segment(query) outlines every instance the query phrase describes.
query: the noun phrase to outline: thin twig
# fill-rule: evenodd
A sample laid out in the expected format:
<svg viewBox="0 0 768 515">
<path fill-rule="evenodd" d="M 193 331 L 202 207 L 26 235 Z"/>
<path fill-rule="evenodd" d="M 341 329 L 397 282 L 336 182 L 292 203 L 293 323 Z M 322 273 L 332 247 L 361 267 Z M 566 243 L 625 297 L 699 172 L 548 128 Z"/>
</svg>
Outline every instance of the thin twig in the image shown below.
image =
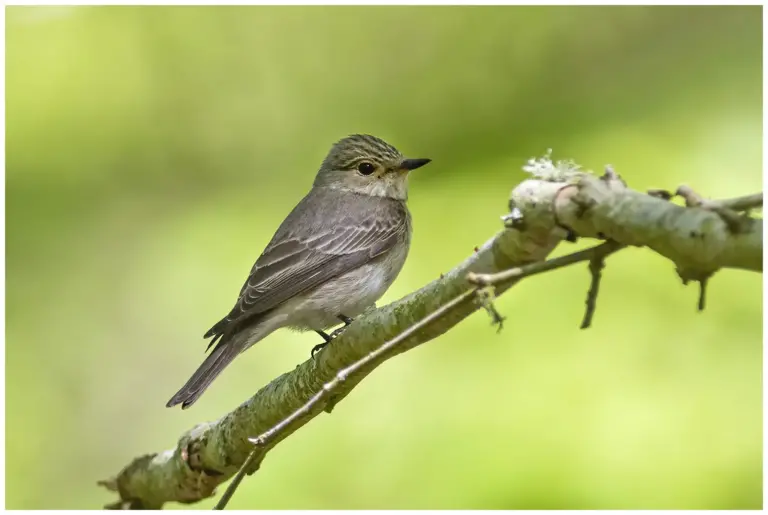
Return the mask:
<svg viewBox="0 0 768 515">
<path fill-rule="evenodd" d="M 701 313 L 705 308 L 706 298 L 706 289 L 709 277 L 706 277 L 698 280 L 700 288 L 699 291 L 698 309 Z"/>
<path fill-rule="evenodd" d="M 682 185 L 675 193 L 662 189 L 650 189 L 646 192 L 652 196 L 666 200 L 670 200 L 676 195 L 683 197 L 688 207 L 700 207 L 707 208 L 718 207 L 740 212 L 763 207 L 763 192 L 759 193 L 737 197 L 729 199 L 711 200 L 704 198 L 688 186 Z"/>
<path fill-rule="evenodd" d="M 595 310 L 601 275 L 601 271 L 604 266 L 605 258 L 625 246 L 611 240 L 600 245 L 560 257 L 519 267 L 493 274 L 468 274 L 468 280 L 479 287 L 484 287 L 530 276 L 547 271 L 571 265 L 579 262 L 590 261 L 591 283 L 587 298 L 585 314 L 580 329 L 585 329 L 590 326 Z M 493 306 L 491 300 L 486 299 L 483 304 L 496 320 L 492 313 L 498 313 Z"/>
<path fill-rule="evenodd" d="M 258 469 L 266 453 L 262 449 L 257 443 L 249 454 L 247 458 L 230 483 L 222 496 L 214 507 L 213 510 L 223 510 L 227 505 L 247 473 L 253 467 L 254 472 Z M 253 463 L 258 459 L 258 464 Z"/>
<path fill-rule="evenodd" d="M 515 280 L 571 265 L 580 262 L 601 258 L 603 259 L 612 253 L 622 248 L 622 245 L 614 241 L 608 241 L 599 245 L 580 251 L 548 260 L 518 267 L 493 274 L 483 274 L 469 273 L 468 278 L 469 282 L 478 286 L 494 285 L 508 282 L 506 281 Z"/>
<path fill-rule="evenodd" d="M 726 223 L 730 231 L 735 234 L 743 233 L 747 231 L 752 221 L 748 216 L 740 214 L 738 211 L 745 211 L 762 206 L 762 194 L 755 194 L 731 199 L 719 200 L 713 200 L 705 199 L 689 186 L 682 185 L 677 189 L 676 194 L 682 197 L 685 201 L 687 207 L 698 207 L 709 210 L 718 214 L 722 220 Z"/>
<path fill-rule="evenodd" d="M 224 509 L 249 469 L 254 466 L 258 468 L 267 451 L 267 447 L 274 437 L 293 423 L 311 412 L 311 410 L 332 393 L 335 388 L 342 383 L 351 375 L 372 361 L 380 357 L 429 324 L 437 320 L 449 311 L 472 297 L 476 291 L 476 288 L 471 288 L 442 306 L 432 313 L 351 365 L 337 373 L 334 379 L 323 385 L 322 389 L 301 407 L 267 431 L 255 438 L 248 438 L 256 446 L 250 454 L 230 484 L 220 500 L 213 509 L 220 510 Z"/>
<path fill-rule="evenodd" d="M 722 207 L 736 211 L 746 211 L 752 209 L 762 208 L 763 204 L 763 194 L 761 193 L 743 196 L 730 199 L 710 201 Z"/>
<path fill-rule="evenodd" d="M 585 314 L 580 328 L 583 329 L 590 328 L 596 307 L 596 302 L 599 290 L 600 283 L 602 276 L 602 270 L 605 265 L 605 255 L 601 256 L 597 256 L 590 260 L 589 264 L 589 268 L 591 276 L 591 281 L 587 296 Z"/>
</svg>

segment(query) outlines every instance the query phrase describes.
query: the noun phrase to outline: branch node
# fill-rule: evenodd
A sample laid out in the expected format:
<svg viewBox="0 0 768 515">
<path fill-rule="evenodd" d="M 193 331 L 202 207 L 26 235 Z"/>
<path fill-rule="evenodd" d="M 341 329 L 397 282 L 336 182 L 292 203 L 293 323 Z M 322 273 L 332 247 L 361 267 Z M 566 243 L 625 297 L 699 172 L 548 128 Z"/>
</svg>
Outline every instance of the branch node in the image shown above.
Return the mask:
<svg viewBox="0 0 768 515">
<path fill-rule="evenodd" d="M 502 330 L 505 317 L 502 316 L 495 307 L 493 303 L 495 299 L 495 290 L 493 286 L 488 285 L 477 289 L 476 293 L 476 297 L 479 305 L 485 309 L 490 316 L 492 325 L 497 325 L 497 334 Z"/>
<path fill-rule="evenodd" d="M 753 220 L 748 215 L 741 215 L 735 211 L 726 207 L 725 203 L 705 199 L 689 186 L 683 184 L 677 189 L 676 194 L 685 200 L 686 207 L 696 207 L 711 211 L 717 214 L 726 225 L 731 234 L 741 234 L 749 231 Z"/>
<path fill-rule="evenodd" d="M 604 173 L 601 177 L 601 179 L 607 181 L 614 180 L 618 179 L 618 175 L 610 164 L 607 164 L 604 169 Z"/>
<path fill-rule="evenodd" d="M 486 286 L 489 284 L 487 274 L 478 274 L 474 272 L 469 272 L 467 275 L 467 281 L 471 284 L 478 286 Z"/>
<path fill-rule="evenodd" d="M 503 215 L 500 217 L 503 223 L 506 228 L 515 228 L 520 230 L 524 230 L 525 226 L 523 214 L 521 210 L 517 207 L 512 207 L 510 213 Z"/>
<path fill-rule="evenodd" d="M 712 211 L 716 212 L 725 223 L 732 234 L 742 234 L 748 232 L 750 225 L 752 222 L 751 218 L 747 215 L 741 215 L 729 209 L 717 206 L 712 208 Z"/>
<path fill-rule="evenodd" d="M 676 189 L 675 195 L 679 196 L 684 199 L 686 207 L 701 207 L 704 203 L 704 199 L 696 192 L 690 187 L 686 185 L 681 185 Z"/>
<path fill-rule="evenodd" d="M 263 447 L 266 443 L 264 434 L 261 435 L 257 437 L 249 438 L 248 437 L 248 441 L 257 446 Z"/>
<path fill-rule="evenodd" d="M 653 197 L 658 198 L 669 201 L 674 197 L 674 194 L 667 190 L 661 189 L 648 189 L 647 192 L 648 195 Z"/>
<path fill-rule="evenodd" d="M 599 179 L 603 181 L 610 186 L 615 185 L 620 185 L 621 189 L 626 188 L 627 184 L 619 174 L 615 170 L 612 165 L 609 164 L 605 166 L 604 173 Z"/>
</svg>

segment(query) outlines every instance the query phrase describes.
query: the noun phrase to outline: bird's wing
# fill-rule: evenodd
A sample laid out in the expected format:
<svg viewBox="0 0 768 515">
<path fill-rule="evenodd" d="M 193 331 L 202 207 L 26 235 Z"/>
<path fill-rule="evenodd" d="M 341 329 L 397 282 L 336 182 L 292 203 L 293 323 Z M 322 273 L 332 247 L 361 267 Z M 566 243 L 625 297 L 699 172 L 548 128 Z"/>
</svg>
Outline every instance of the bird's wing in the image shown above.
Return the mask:
<svg viewBox="0 0 768 515">
<path fill-rule="evenodd" d="M 381 217 L 369 212 L 361 221 L 344 217 L 331 229 L 306 234 L 298 234 L 287 231 L 281 236 L 280 231 L 257 261 L 241 291 L 237 303 L 230 313 L 206 333 L 206 337 L 220 334 L 251 316 L 270 310 L 283 302 L 328 280 L 360 266 L 391 249 L 404 235 L 408 229 L 405 217 Z"/>
</svg>

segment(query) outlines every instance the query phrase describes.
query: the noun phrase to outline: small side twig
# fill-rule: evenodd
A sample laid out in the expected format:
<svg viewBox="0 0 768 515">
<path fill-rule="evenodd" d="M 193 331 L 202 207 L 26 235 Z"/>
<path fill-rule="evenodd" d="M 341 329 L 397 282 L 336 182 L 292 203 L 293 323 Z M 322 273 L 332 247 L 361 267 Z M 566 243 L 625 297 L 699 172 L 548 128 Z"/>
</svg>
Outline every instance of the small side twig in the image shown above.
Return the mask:
<svg viewBox="0 0 768 515">
<path fill-rule="evenodd" d="M 747 210 L 762 208 L 763 204 L 763 193 L 758 193 L 734 198 L 716 201 L 710 201 L 725 208 L 735 211 L 749 211 Z"/>
<path fill-rule="evenodd" d="M 752 194 L 728 199 L 713 200 L 704 198 L 689 186 L 683 185 L 674 193 L 664 189 L 650 189 L 646 192 L 651 196 L 666 200 L 670 200 L 676 195 L 681 196 L 686 202 L 686 207 L 700 207 L 708 209 L 719 208 L 723 208 L 738 212 L 748 211 L 752 209 L 761 209 L 763 205 L 763 193 Z"/>
<path fill-rule="evenodd" d="M 596 302 L 602 275 L 602 271 L 605 266 L 605 255 L 601 256 L 597 256 L 590 260 L 589 267 L 591 278 L 590 288 L 589 288 L 586 301 L 586 310 L 581 324 L 580 329 L 586 329 L 590 327 L 596 307 Z"/>
<path fill-rule="evenodd" d="M 699 284 L 699 294 L 697 304 L 697 310 L 701 312 L 705 309 L 706 303 L 706 297 L 708 281 L 712 277 L 713 273 L 704 273 L 697 271 L 684 270 L 676 269 L 677 274 L 681 279 L 684 286 L 687 286 L 692 280 Z"/>
<path fill-rule="evenodd" d="M 682 185 L 677 190 L 676 195 L 680 196 L 685 200 L 688 207 L 699 207 L 716 211 L 720 209 L 725 209 L 733 211 L 746 211 L 752 209 L 761 208 L 763 204 L 763 197 L 762 193 L 754 194 L 728 199 L 714 200 L 706 199 L 690 187 L 686 185 Z"/>
<path fill-rule="evenodd" d="M 586 311 L 581 326 L 582 330 L 589 327 L 594 314 L 602 269 L 607 256 L 621 249 L 625 246 L 614 241 L 610 240 L 600 245 L 560 257 L 515 268 L 494 274 L 475 274 L 471 272 L 468 276 L 468 280 L 479 287 L 484 288 L 497 284 L 519 279 L 585 261 L 590 261 L 590 270 L 592 279 L 586 303 Z M 487 299 L 482 299 L 483 304 L 495 320 L 501 316 Z M 489 303 L 492 308 L 487 308 Z"/>
<path fill-rule="evenodd" d="M 726 223 L 730 231 L 735 234 L 746 232 L 752 220 L 747 216 L 739 214 L 737 211 L 743 211 L 762 206 L 762 194 L 752 195 L 731 199 L 716 201 L 705 199 L 689 186 L 682 185 L 677 189 L 676 194 L 684 199 L 687 207 L 698 207 L 709 210 L 718 214 L 722 220 Z"/>
<path fill-rule="evenodd" d="M 483 286 L 503 284 L 509 281 L 516 280 L 581 262 L 599 258 L 604 258 L 622 248 L 622 245 L 614 241 L 608 241 L 599 245 L 584 250 L 547 260 L 509 269 L 495 274 L 484 274 L 468 273 L 469 282 L 478 286 Z"/>
<path fill-rule="evenodd" d="M 438 309 L 348 367 L 338 372 L 333 380 L 323 385 L 323 388 L 300 408 L 258 437 L 249 439 L 255 446 L 219 501 L 214 508 L 218 510 L 224 509 L 249 470 L 257 470 L 267 452 L 269 443 L 282 431 L 302 417 L 310 413 L 312 409 L 324 400 L 332 395 L 334 389 L 349 377 L 369 363 L 391 350 L 418 331 L 441 317 L 455 307 L 471 299 L 476 292 L 476 288 L 471 288 Z"/>
<path fill-rule="evenodd" d="M 222 496 L 213 508 L 215 510 L 224 510 L 244 478 L 247 474 L 256 472 L 259 468 L 266 454 L 266 450 L 263 444 L 256 443 L 254 447 L 241 467 L 233 478 Z"/>
<path fill-rule="evenodd" d="M 599 178 L 610 185 L 611 183 L 615 183 L 615 187 L 624 188 L 628 185 L 618 173 L 617 173 L 612 165 L 609 164 L 605 166 L 603 175 Z"/>
<path fill-rule="evenodd" d="M 698 309 L 701 313 L 705 308 L 706 296 L 706 289 L 708 281 L 708 277 L 704 277 L 698 281 L 700 286 L 699 291 Z"/>
</svg>

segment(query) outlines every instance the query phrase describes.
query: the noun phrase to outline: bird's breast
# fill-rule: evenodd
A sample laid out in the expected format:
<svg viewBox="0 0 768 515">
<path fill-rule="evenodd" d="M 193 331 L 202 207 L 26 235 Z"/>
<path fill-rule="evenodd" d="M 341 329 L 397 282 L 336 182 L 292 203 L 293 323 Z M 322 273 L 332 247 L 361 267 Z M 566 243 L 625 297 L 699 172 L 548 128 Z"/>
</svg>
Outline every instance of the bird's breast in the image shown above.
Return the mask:
<svg viewBox="0 0 768 515">
<path fill-rule="evenodd" d="M 287 303 L 282 309 L 287 315 L 287 325 L 299 329 L 325 329 L 339 324 L 338 314 L 354 318 L 376 303 L 392 284 L 402 268 L 408 252 L 408 241 L 404 237 L 401 242 L 384 254 L 357 268 L 330 280 L 304 295 L 300 295 Z"/>
</svg>

